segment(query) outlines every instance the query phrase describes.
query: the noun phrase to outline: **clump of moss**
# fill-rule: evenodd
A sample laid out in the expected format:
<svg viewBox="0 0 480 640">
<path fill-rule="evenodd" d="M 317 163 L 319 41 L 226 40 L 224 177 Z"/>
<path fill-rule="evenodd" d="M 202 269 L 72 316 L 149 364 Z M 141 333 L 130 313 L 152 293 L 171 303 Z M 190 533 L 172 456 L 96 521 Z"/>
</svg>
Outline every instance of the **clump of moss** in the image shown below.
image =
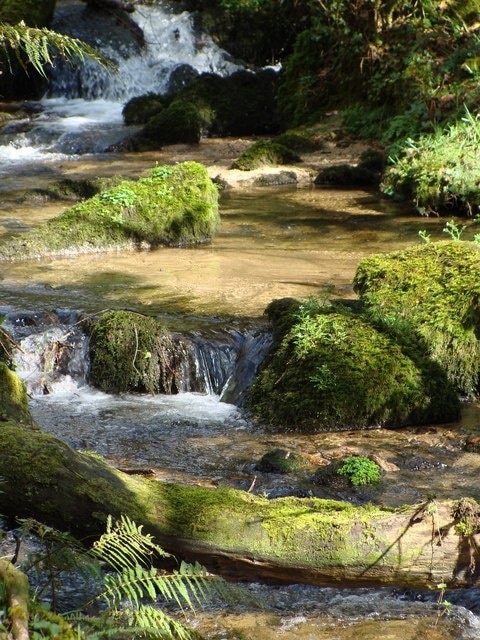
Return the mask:
<svg viewBox="0 0 480 640">
<path fill-rule="evenodd" d="M 480 256 L 479 249 L 474 243 L 453 241 L 444 243 L 429 243 L 393 253 L 366 257 L 360 262 L 354 281 L 354 289 L 373 314 L 380 313 L 391 326 L 410 325 L 410 330 L 423 344 L 430 358 L 444 370 L 450 382 L 463 394 L 474 396 L 478 394 L 480 351 Z"/>
<path fill-rule="evenodd" d="M 272 142 L 282 145 L 292 150 L 300 153 L 304 152 L 305 153 L 317 151 L 321 148 L 321 144 L 317 142 L 310 137 L 304 134 L 291 132 L 286 132 L 272 138 Z"/>
<path fill-rule="evenodd" d="M 25 234 L 6 240 L 0 247 L 0 260 L 16 260 L 47 255 L 60 255 L 120 249 L 155 247 L 159 245 L 174 245 L 193 244 L 210 240 L 219 225 L 218 193 L 204 166 L 194 162 L 185 162 L 180 164 L 154 167 L 148 176 L 137 181 L 125 180 L 112 189 L 101 193 L 67 210 L 59 216 Z"/>
<path fill-rule="evenodd" d="M 232 165 L 231 169 L 238 169 L 247 171 L 266 166 L 290 164 L 300 162 L 301 158 L 292 150 L 280 144 L 270 141 L 257 141 L 247 148 L 241 155 Z"/>
<path fill-rule="evenodd" d="M 148 120 L 162 111 L 167 106 L 168 101 L 165 97 L 158 94 L 149 93 L 141 96 L 134 97 L 125 104 L 122 111 L 123 118 L 126 125 L 131 125 L 146 124 Z"/>
<path fill-rule="evenodd" d="M 136 150 L 141 150 L 156 149 L 166 144 L 187 143 L 194 144 L 200 141 L 204 123 L 199 108 L 194 103 L 180 100 L 176 100 L 149 119 L 147 123 L 140 133 L 133 141 L 133 145 Z"/>
<path fill-rule="evenodd" d="M 161 323 L 153 318 L 126 311 L 113 311 L 105 313 L 90 329 L 90 383 L 103 391 L 112 393 L 127 392 L 174 393 L 178 391 L 175 378 L 175 365 L 171 339 Z"/>
<path fill-rule="evenodd" d="M 440 413 L 443 421 L 458 417 L 458 399 L 442 371 L 437 367 L 434 377 L 431 369 L 423 368 L 424 361 L 412 359 L 392 335 L 371 323 L 368 318 L 353 314 L 350 310 L 338 306 L 329 308 L 309 304 L 299 307 L 296 314 L 291 303 L 287 308 L 287 317 L 278 336 L 285 335 L 274 346 L 250 390 L 249 403 L 254 413 L 261 421 L 288 429 L 307 431 L 338 430 L 374 426 L 398 426 L 432 422 Z"/>
<path fill-rule="evenodd" d="M 294 452 L 281 449 L 275 449 L 264 454 L 256 466 L 258 470 L 265 472 L 270 472 L 284 474 L 294 473 L 300 471 L 306 467 L 306 460 L 300 455 Z"/>
</svg>

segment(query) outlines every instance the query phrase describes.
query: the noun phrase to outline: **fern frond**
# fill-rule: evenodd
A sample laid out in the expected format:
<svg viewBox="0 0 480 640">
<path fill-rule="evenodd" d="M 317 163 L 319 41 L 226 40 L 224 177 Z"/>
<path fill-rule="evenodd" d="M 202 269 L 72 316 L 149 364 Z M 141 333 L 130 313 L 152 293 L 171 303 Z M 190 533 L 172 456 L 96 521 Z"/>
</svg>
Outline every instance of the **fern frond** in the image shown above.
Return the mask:
<svg viewBox="0 0 480 640">
<path fill-rule="evenodd" d="M 153 639 L 164 640 L 167 638 L 178 640 L 191 640 L 198 635 L 173 618 L 162 611 L 151 606 L 142 605 L 138 608 L 127 610 L 123 612 L 127 619 L 130 632 L 135 629 Z"/>
<path fill-rule="evenodd" d="M 0 23 L 0 48 L 8 52 L 10 50 L 14 52 L 21 65 L 25 68 L 25 56 L 34 69 L 42 75 L 46 77 L 45 66 L 53 64 L 52 52 L 54 51 L 63 57 L 71 60 L 77 58 L 82 61 L 87 57 L 92 59 L 104 66 L 113 69 L 115 65 L 87 44 L 75 38 L 44 28 L 27 27 L 23 21 L 15 25 Z"/>
<path fill-rule="evenodd" d="M 120 571 L 125 567 L 139 565 L 151 565 L 154 557 L 170 557 L 170 555 L 159 546 L 155 542 L 151 535 L 143 532 L 143 525 L 138 525 L 123 514 L 118 521 L 114 522 L 110 515 L 108 518 L 106 532 L 94 545 L 92 550 L 95 555 L 116 571 Z"/>
</svg>

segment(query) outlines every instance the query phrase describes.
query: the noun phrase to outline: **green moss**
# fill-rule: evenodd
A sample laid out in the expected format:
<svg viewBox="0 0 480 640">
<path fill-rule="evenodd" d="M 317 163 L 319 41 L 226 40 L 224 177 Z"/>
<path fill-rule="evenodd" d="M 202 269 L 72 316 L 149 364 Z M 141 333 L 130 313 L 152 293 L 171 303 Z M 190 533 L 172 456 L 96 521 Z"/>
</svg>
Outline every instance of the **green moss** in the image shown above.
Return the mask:
<svg viewBox="0 0 480 640">
<path fill-rule="evenodd" d="M 181 100 L 176 100 L 149 119 L 147 123 L 138 136 L 133 141 L 134 149 L 139 150 L 158 149 L 164 145 L 180 143 L 199 143 L 204 125 L 200 110 L 194 103 Z"/>
<path fill-rule="evenodd" d="M 301 161 L 300 157 L 292 150 L 280 144 L 269 141 L 258 141 L 248 147 L 232 165 L 231 169 L 238 169 L 246 171 L 252 170 L 264 166 L 291 164 Z"/>
<path fill-rule="evenodd" d="M 59 216 L 25 234 L 5 241 L 0 247 L 0 259 L 17 260 L 48 255 L 59 255 L 111 250 L 153 247 L 160 245 L 172 245 L 193 244 L 210 240 L 216 231 L 219 223 L 218 202 L 218 193 L 204 166 L 194 162 L 185 162 L 180 164 L 154 167 L 148 176 L 137 181 L 125 180 L 110 190 L 99 194 L 67 210 Z"/>
<path fill-rule="evenodd" d="M 7 422 L 0 425 L 0 463 L 1 475 L 9 490 L 0 492 L 0 512 L 21 517 L 29 517 L 40 509 L 44 522 L 56 527 L 82 533 L 103 532 L 107 516 L 119 517 L 124 512 L 137 522 L 153 522 L 153 508 L 150 504 L 150 484 L 119 472 L 100 460 L 76 452 L 54 437 L 35 428 L 26 429 L 17 423 Z M 22 494 L 21 505 L 16 497 L 18 493 Z"/>
<path fill-rule="evenodd" d="M 322 568 L 337 564 L 344 566 L 357 563 L 364 564 L 368 556 L 372 562 L 380 556 L 371 545 L 368 555 L 361 542 L 360 529 L 373 521 L 379 521 L 392 511 L 374 507 L 356 507 L 347 503 L 330 500 L 286 498 L 269 500 L 243 492 L 225 488 L 214 490 L 205 488 L 163 484 L 158 487 L 161 498 L 165 503 L 165 512 L 161 516 L 166 533 L 171 536 L 192 537 L 199 541 L 216 545 L 221 541 L 222 548 L 241 553 L 247 550 L 250 557 L 281 558 L 284 564 L 306 564 L 305 548 L 309 550 L 307 565 Z M 351 532 L 358 528 L 360 532 L 351 539 Z"/>
<path fill-rule="evenodd" d="M 160 322 L 153 318 L 126 311 L 112 311 L 103 315 L 99 321 L 91 327 L 90 352 L 90 381 L 93 385 L 106 392 L 117 392 L 136 391 L 152 393 L 177 393 L 175 374 L 176 364 L 171 339 Z"/>
<path fill-rule="evenodd" d="M 258 470 L 265 472 L 271 472 L 285 474 L 294 473 L 300 471 L 306 467 L 306 460 L 302 456 L 291 451 L 287 451 L 283 449 L 275 449 L 264 454 L 258 464 L 256 465 Z"/>
<path fill-rule="evenodd" d="M 339 307 L 325 308 L 308 303 L 292 315 L 291 306 L 286 308 L 288 321 L 283 325 L 283 331 L 292 323 L 291 328 L 276 345 L 249 391 L 249 403 L 257 418 L 264 422 L 287 429 L 313 431 L 363 428 L 374 425 L 394 426 L 430 422 L 438 413 L 438 405 L 442 406 L 442 420 L 454 419 L 458 414 L 458 399 L 439 369 L 432 381 L 422 366 L 423 362 L 413 360 L 392 335 L 371 323 L 367 318 L 359 316 Z"/>
<path fill-rule="evenodd" d="M 256 73 L 248 71 L 239 71 L 224 78 L 213 74 L 203 74 L 194 79 L 192 83 L 174 96 L 175 100 L 186 101 L 195 104 L 201 115 L 205 135 L 225 136 L 240 135 L 263 135 L 278 132 L 278 123 L 276 103 L 276 92 L 278 84 L 279 74 L 272 70 L 262 70 Z"/>
<path fill-rule="evenodd" d="M 340 475 L 348 478 L 352 485 L 357 486 L 376 484 L 381 480 L 381 473 L 379 465 L 370 459 L 358 456 L 351 456 L 343 459 L 340 467 L 337 472 Z"/>
<path fill-rule="evenodd" d="M 163 96 L 156 94 L 150 93 L 140 96 L 134 97 L 127 102 L 123 108 L 122 113 L 126 125 L 146 124 L 148 120 L 162 111 L 168 103 L 168 100 Z"/>
<path fill-rule="evenodd" d="M 33 422 L 28 405 L 28 398 L 25 386 L 15 373 L 9 369 L 5 363 L 0 361 L 0 420 L 12 419 L 25 424 L 30 424 Z"/>
<path fill-rule="evenodd" d="M 423 136 L 413 144 L 409 141 L 405 143 L 386 171 L 381 185 L 383 192 L 398 199 L 408 199 L 423 213 L 443 213 L 452 211 L 457 215 L 462 214 L 471 216 L 480 204 L 480 170 L 477 151 L 480 138 L 480 122 L 467 111 L 466 115 L 460 120 L 445 128 L 438 127 L 435 132 Z"/>
<path fill-rule="evenodd" d="M 480 259 L 479 248 L 472 243 L 458 242 L 428 243 L 402 251 L 383 255 L 368 256 L 360 262 L 354 281 L 354 289 L 373 313 L 379 312 L 393 326 L 405 325 L 410 327 L 410 333 L 417 336 L 416 341 L 421 341 L 430 358 L 445 371 L 451 383 L 464 394 L 475 396 L 478 392 L 479 378 L 480 344 L 478 338 L 480 327 Z"/>
</svg>

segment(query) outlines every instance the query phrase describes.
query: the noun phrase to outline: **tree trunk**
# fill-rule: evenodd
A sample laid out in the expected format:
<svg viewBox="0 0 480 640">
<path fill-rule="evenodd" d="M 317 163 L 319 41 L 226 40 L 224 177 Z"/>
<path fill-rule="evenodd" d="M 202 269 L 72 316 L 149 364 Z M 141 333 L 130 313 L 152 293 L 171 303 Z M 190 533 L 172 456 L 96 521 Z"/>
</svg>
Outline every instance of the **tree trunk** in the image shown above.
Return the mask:
<svg viewBox="0 0 480 640">
<path fill-rule="evenodd" d="M 32 517 L 88 540 L 103 532 L 107 514 L 116 517 L 125 514 L 156 536 L 165 549 L 187 560 L 197 559 L 219 573 L 239 578 L 272 580 L 329 585 L 392 585 L 428 587 L 445 581 L 449 587 L 479 585 L 477 517 L 474 507 L 467 515 L 453 502 L 431 502 L 394 510 L 375 506 L 356 507 L 344 502 L 305 498 L 285 498 L 270 500 L 232 489 L 174 485 L 125 474 L 92 456 L 76 452 L 57 439 L 30 425 L 22 425 L 9 421 L 0 425 L 0 475 L 3 479 L 0 495 L 0 513 L 14 517 Z"/>
</svg>

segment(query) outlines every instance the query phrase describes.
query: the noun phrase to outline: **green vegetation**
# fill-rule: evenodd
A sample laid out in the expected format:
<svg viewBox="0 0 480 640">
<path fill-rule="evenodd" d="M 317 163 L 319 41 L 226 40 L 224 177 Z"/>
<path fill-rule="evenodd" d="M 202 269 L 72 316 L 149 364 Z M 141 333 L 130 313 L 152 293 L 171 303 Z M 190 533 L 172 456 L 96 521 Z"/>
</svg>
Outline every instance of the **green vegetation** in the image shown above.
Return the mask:
<svg viewBox="0 0 480 640">
<path fill-rule="evenodd" d="M 196 105 L 191 102 L 176 100 L 167 107 L 162 107 L 160 111 L 148 119 L 147 123 L 139 135 L 134 138 L 133 143 L 134 150 L 142 150 L 157 149 L 164 145 L 179 143 L 199 143 L 203 127 L 202 115 Z"/>
<path fill-rule="evenodd" d="M 216 231 L 219 221 L 217 189 L 209 178 L 205 167 L 195 162 L 186 162 L 170 166 L 158 166 L 151 170 L 148 176 L 137 181 L 124 180 L 110 190 L 98 194 L 67 210 L 62 214 L 29 232 L 5 241 L 0 247 L 0 260 L 20 260 L 39 256 L 125 249 L 155 247 L 159 245 L 176 245 L 193 244 L 210 240 Z"/>
<path fill-rule="evenodd" d="M 273 330 L 276 340 L 272 351 L 250 390 L 249 399 L 250 406 L 259 420 L 289 430 L 315 431 L 363 428 L 374 425 L 395 426 L 452 420 L 458 415 L 459 405 L 454 391 L 439 367 L 432 364 L 417 341 L 412 344 L 411 333 L 403 334 L 402 340 L 385 326 L 339 305 L 322 306 L 312 300 L 299 305 L 289 301 L 282 312 L 276 304 L 269 315 L 281 327 Z"/>
<path fill-rule="evenodd" d="M 293 164 L 301 161 L 300 157 L 292 150 L 281 144 L 270 141 L 257 141 L 248 147 L 232 165 L 231 169 L 238 169 L 248 171 L 265 166 L 289 164 Z"/>
<path fill-rule="evenodd" d="M 471 396 L 477 396 L 479 388 L 479 361 L 480 356 L 479 327 L 480 261 L 479 247 L 475 243 L 452 241 L 444 243 L 426 243 L 403 251 L 382 255 L 369 256 L 360 262 L 354 281 L 354 288 L 373 315 L 378 314 L 390 325 L 410 327 L 410 331 L 424 346 L 430 358 L 440 366 L 451 382 L 461 393 Z"/>
<path fill-rule="evenodd" d="M 382 190 L 393 197 L 407 199 L 413 202 L 418 210 L 423 214 L 453 212 L 457 215 L 461 213 L 471 216 L 480 210 L 480 166 L 478 160 L 478 146 L 480 142 L 480 121 L 467 110 L 463 118 L 445 128 L 437 128 L 435 132 L 421 137 L 417 141 L 410 140 L 402 147 L 394 161 L 384 174 Z"/>
<path fill-rule="evenodd" d="M 379 483 L 381 479 L 380 467 L 373 461 L 367 458 L 359 456 L 351 456 L 344 459 L 337 472 L 340 476 L 347 476 L 352 485 L 356 486 L 360 486 Z"/>
<path fill-rule="evenodd" d="M 31 424 L 33 420 L 29 409 L 27 392 L 24 384 L 20 380 L 8 367 L 0 358 L 0 421 L 12 419 L 25 424 Z"/>
<path fill-rule="evenodd" d="M 4 620 L 5 626 L 0 623 L 0 631 L 8 632 L 10 621 L 12 628 L 21 613 L 25 627 L 29 627 L 32 638 L 55 638 L 59 640 L 99 640 L 103 638 L 135 638 L 144 637 L 161 640 L 199 640 L 201 636 L 161 609 L 157 601 L 176 604 L 183 611 L 192 611 L 214 592 L 221 594 L 222 581 L 210 574 L 199 564 L 178 563 L 155 542 L 154 538 L 126 516 L 121 516 L 118 521 L 108 518 L 105 532 L 88 551 L 69 535 L 32 520 L 22 521 L 23 535 L 33 535 L 37 541 L 38 550 L 25 558 L 22 567 L 24 580 L 34 574 L 47 576 L 46 584 L 30 596 L 29 611 L 10 610 Z M 78 610 L 61 615 L 57 614 L 57 591 L 65 575 L 72 573 L 89 579 L 91 598 Z M 159 570 L 155 565 L 166 560 L 179 567 L 170 572 Z"/>
<path fill-rule="evenodd" d="M 91 327 L 90 354 L 90 380 L 93 385 L 106 392 L 120 392 L 177 393 L 175 374 L 176 364 L 172 340 L 160 322 L 153 318 L 126 311 L 112 311 L 106 313 Z"/>
<path fill-rule="evenodd" d="M 281 449 L 275 449 L 264 454 L 259 462 L 256 466 L 259 471 L 285 474 L 294 473 L 300 471 L 306 467 L 306 459 L 302 456 L 294 452 Z"/>
<path fill-rule="evenodd" d="M 154 94 L 132 99 L 124 108 L 124 117 L 127 121 L 138 104 L 143 117 L 148 117 L 145 127 L 133 141 L 134 148 L 141 148 L 148 143 L 149 138 L 153 137 L 151 144 L 172 144 L 176 142 L 197 142 L 201 134 L 217 136 L 267 134 L 276 132 L 278 128 L 276 101 L 276 92 L 279 80 L 279 74 L 272 70 L 266 69 L 255 73 L 247 71 L 238 71 L 224 78 L 211 73 L 204 73 L 192 79 L 191 83 L 179 91 L 160 100 Z M 172 133 L 167 132 L 170 125 L 173 129 Z"/>
</svg>

